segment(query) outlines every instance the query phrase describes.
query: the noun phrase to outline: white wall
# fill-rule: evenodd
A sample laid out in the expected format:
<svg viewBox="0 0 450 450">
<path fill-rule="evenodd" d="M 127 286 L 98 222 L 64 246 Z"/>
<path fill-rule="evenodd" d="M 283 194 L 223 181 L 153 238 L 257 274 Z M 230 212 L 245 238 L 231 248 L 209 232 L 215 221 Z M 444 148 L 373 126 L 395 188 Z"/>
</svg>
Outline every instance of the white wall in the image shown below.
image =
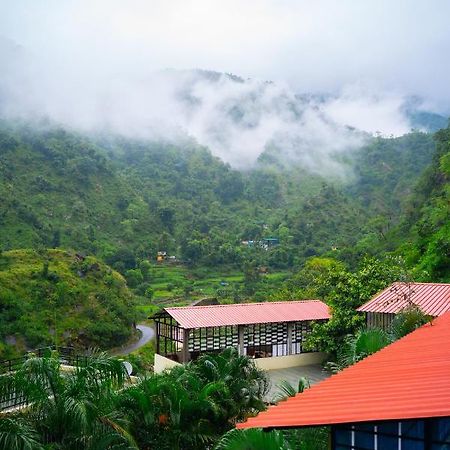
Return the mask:
<svg viewBox="0 0 450 450">
<path fill-rule="evenodd" d="M 310 365 L 320 364 L 324 361 L 326 357 L 326 353 L 316 352 L 312 352 L 310 353 L 305 353 L 294 355 L 281 356 L 264 358 L 260 358 L 254 359 L 256 366 L 262 369 L 266 370 L 270 370 Z"/>
<path fill-rule="evenodd" d="M 163 356 L 156 353 L 155 352 L 154 367 L 154 373 L 160 373 L 162 372 L 166 369 L 168 369 L 181 365 L 181 364 Z"/>
</svg>

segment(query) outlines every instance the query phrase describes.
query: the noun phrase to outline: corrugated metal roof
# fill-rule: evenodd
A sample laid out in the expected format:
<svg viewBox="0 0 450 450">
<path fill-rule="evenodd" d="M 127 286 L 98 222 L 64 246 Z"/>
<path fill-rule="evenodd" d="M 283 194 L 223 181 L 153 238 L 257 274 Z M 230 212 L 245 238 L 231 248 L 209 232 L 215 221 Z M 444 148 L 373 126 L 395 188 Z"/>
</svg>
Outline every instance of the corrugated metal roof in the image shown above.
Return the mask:
<svg viewBox="0 0 450 450">
<path fill-rule="evenodd" d="M 450 284 L 438 283 L 403 283 L 397 282 L 386 289 L 358 309 L 358 311 L 366 312 L 397 313 L 412 303 L 417 306 L 425 313 L 432 316 L 439 316 L 450 310 Z"/>
<path fill-rule="evenodd" d="M 306 300 L 304 301 L 270 302 L 258 303 L 247 303 L 223 305 L 199 306 L 178 307 L 166 308 L 165 311 L 177 321 L 181 327 L 186 329 L 232 325 L 302 321 L 311 320 L 329 319 L 330 317 L 328 306 L 320 300 Z"/>
<path fill-rule="evenodd" d="M 242 424 L 238 424 L 238 428 L 262 427 L 263 428 L 292 427 L 389 420 L 450 416 L 450 312 L 449 312 L 376 353 L 294 397 L 284 401 Z"/>
</svg>

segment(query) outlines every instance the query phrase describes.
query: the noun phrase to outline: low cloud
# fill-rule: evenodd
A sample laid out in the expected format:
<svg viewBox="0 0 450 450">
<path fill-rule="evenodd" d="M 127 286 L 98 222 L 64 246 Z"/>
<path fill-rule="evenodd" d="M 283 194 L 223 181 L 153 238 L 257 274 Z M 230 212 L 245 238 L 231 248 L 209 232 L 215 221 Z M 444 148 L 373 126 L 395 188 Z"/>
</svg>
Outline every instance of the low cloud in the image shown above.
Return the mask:
<svg viewBox="0 0 450 450">
<path fill-rule="evenodd" d="M 136 75 L 104 76 L 94 71 L 90 73 L 83 70 L 72 73 L 64 67 L 50 71 L 42 70 L 42 61 L 8 41 L 3 41 L 0 50 L 10 63 L 0 76 L 0 111 L 4 117 L 18 117 L 32 120 L 45 117 L 54 122 L 85 132 L 103 132 L 137 138 L 178 142 L 189 136 L 235 168 L 244 169 L 254 166 L 263 152 L 268 152 L 282 164 L 298 164 L 308 170 L 326 175 L 331 173 L 345 176 L 346 170 L 339 162 L 339 154 L 349 154 L 364 144 L 369 134 L 398 135 L 408 132 L 411 127 L 403 111 L 404 98 L 397 94 L 376 95 L 366 86 L 354 85 L 332 95 L 300 95 L 286 84 L 249 79 L 244 80 L 236 76 L 201 70 L 165 70 Z"/>
<path fill-rule="evenodd" d="M 417 95 L 425 99 L 427 107 L 447 114 L 450 95 L 448 88 L 449 59 L 445 58 L 450 42 L 447 19 L 449 7 L 444 0 L 431 0 L 434 6 L 415 0 L 406 5 L 385 0 L 333 2 L 329 0 L 294 2 L 268 0 L 230 1 L 206 0 L 173 1 L 115 0 L 24 1 L 0 4 L 0 113 L 6 117 L 19 117 L 34 120 L 42 117 L 86 132 L 101 131 L 135 137 L 178 141 L 188 136 L 209 147 L 214 154 L 238 168 L 252 167 L 265 150 L 286 164 L 297 163 L 312 171 L 326 173 L 343 171 L 339 155 L 351 152 L 363 144 L 368 134 L 400 135 L 412 128 L 405 106 L 410 96 Z M 222 72 L 230 71 L 243 76 L 245 80 L 210 72 L 187 70 L 193 67 L 209 68 Z M 170 66 L 177 70 L 161 70 Z"/>
</svg>

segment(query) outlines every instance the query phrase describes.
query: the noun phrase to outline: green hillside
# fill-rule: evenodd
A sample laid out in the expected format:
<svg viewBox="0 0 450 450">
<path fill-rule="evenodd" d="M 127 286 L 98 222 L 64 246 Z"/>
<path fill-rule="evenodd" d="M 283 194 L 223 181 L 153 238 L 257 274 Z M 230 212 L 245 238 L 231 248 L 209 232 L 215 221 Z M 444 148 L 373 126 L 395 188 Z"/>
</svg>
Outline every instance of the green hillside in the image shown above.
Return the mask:
<svg viewBox="0 0 450 450">
<path fill-rule="evenodd" d="M 95 346 L 106 348 L 122 344 L 132 336 L 132 324 L 135 319 L 133 299 L 122 276 L 94 257 L 84 257 L 71 251 L 55 250 L 14 250 L 1 253 L 0 259 L 0 360 L 12 350 L 11 346 L 17 349 L 34 348 L 44 345 Z"/>
<path fill-rule="evenodd" d="M 418 275 L 426 280 L 441 281 L 450 281 L 450 128 L 439 130 L 435 135 L 437 146 L 432 163 L 420 178 L 410 202 L 402 225 L 397 232 L 396 238 L 403 242 L 401 249 L 409 258 L 410 264 L 417 267 Z"/>
<path fill-rule="evenodd" d="M 0 230 L 2 249 L 50 247 L 75 248 L 98 256 L 122 272 L 135 267 L 141 258 L 154 259 L 157 251 L 163 250 L 193 264 L 213 266 L 230 264 L 241 267 L 248 259 L 277 268 L 291 267 L 302 263 L 306 258 L 337 248 L 343 258 L 351 258 L 357 242 L 363 240 L 360 252 L 377 251 L 374 241 L 397 223 L 407 198 L 423 170 L 431 160 L 435 145 L 430 134 L 416 132 L 396 139 L 374 138 L 355 154 L 346 156 L 341 163 L 348 174 L 347 178 L 327 177 L 309 173 L 300 167 L 283 168 L 264 163 L 249 171 L 236 171 L 211 154 L 209 150 L 189 141 L 177 145 L 109 137 L 88 137 L 47 125 L 40 128 L 3 122 L 0 127 Z M 241 245 L 242 240 L 259 240 L 268 237 L 279 239 L 280 246 L 269 251 L 248 250 Z"/>
<path fill-rule="evenodd" d="M 356 153 L 340 159 L 348 177 L 323 177 L 296 166 L 284 168 L 262 161 L 252 170 L 236 171 L 193 141 L 187 141 L 176 145 L 111 137 L 83 136 L 48 124 L 40 127 L 2 122 L 0 128 L 0 237 L 0 320 L 2 341 L 23 348 L 52 343 L 109 347 L 120 344 L 130 338 L 136 312 L 142 317 L 156 307 L 152 302 L 187 302 L 206 295 L 218 296 L 224 301 L 243 299 L 264 299 L 282 286 L 289 274 L 299 270 L 310 257 L 323 256 L 342 261 L 352 271 L 367 253 L 382 258 L 387 251 L 406 256 L 409 269 L 416 269 L 416 277 L 432 281 L 449 279 L 448 266 L 448 164 L 449 128 L 434 135 L 416 132 L 397 138 L 372 138 Z M 178 265 L 166 270 L 152 265 L 159 250 L 176 256 Z M 92 256 L 79 259 L 71 250 Z M 267 237 L 277 244 L 271 246 L 263 245 Z M 139 296 L 137 309 L 133 305 L 133 295 Z M 113 272 L 105 263 L 121 273 Z"/>
</svg>

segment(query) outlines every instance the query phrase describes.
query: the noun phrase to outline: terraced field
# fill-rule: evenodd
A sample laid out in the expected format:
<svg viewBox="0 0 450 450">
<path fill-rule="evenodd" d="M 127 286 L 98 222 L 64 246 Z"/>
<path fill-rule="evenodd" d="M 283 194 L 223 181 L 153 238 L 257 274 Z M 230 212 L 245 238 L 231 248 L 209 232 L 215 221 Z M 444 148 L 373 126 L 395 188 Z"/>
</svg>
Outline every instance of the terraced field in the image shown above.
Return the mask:
<svg viewBox="0 0 450 450">
<path fill-rule="evenodd" d="M 244 283 L 244 274 L 234 269 L 226 269 L 220 270 L 204 268 L 196 268 L 192 269 L 181 265 L 156 264 L 152 267 L 150 284 L 153 291 L 153 296 L 151 300 L 142 298 L 137 307 L 139 311 L 148 316 L 155 312 L 163 306 L 181 306 L 189 304 L 196 300 L 207 297 L 214 297 L 225 303 L 230 303 L 236 300 L 242 300 Z M 287 272 L 275 272 L 262 275 L 264 281 L 274 285 L 278 284 L 285 280 L 291 273 Z M 249 297 L 244 299 L 252 299 Z"/>
</svg>

